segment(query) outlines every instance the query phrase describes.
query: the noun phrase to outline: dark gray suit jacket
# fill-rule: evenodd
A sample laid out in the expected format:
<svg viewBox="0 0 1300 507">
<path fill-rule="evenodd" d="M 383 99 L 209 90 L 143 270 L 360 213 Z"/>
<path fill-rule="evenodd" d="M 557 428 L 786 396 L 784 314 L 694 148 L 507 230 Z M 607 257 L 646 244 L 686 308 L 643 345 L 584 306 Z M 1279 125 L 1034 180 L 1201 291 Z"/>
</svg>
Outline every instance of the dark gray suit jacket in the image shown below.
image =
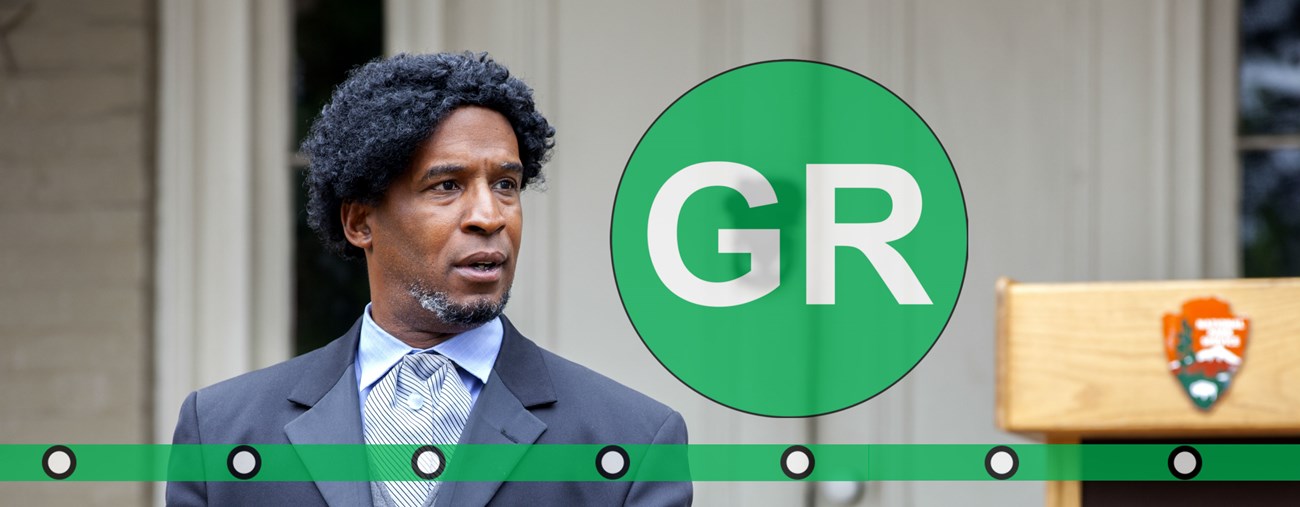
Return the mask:
<svg viewBox="0 0 1300 507">
<path fill-rule="evenodd" d="M 503 317 L 504 338 L 497 361 L 470 414 L 459 443 L 508 444 L 685 444 L 687 439 L 685 424 L 679 413 L 631 389 L 536 346 Z M 348 333 L 324 347 L 285 362 L 207 387 L 190 394 L 183 403 L 173 444 L 364 444 L 354 366 L 360 330 L 360 319 Z M 688 505 L 692 499 L 691 483 L 610 481 L 599 482 L 445 482 L 441 487 L 436 506 L 531 505 Z M 298 482 L 216 481 L 168 483 L 166 497 L 168 506 L 223 505 L 368 506 L 373 504 L 368 482 Z M 310 473 L 313 461 L 303 463 Z"/>
</svg>

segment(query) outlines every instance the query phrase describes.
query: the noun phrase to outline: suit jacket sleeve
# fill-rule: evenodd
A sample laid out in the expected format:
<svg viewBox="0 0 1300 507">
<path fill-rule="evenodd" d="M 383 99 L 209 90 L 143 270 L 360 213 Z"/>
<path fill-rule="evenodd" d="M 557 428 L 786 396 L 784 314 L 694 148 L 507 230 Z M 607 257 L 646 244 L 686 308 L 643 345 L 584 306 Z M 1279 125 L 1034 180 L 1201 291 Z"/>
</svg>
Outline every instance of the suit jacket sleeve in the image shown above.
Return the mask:
<svg viewBox="0 0 1300 507">
<path fill-rule="evenodd" d="M 173 444 L 202 444 L 199 430 L 197 407 L 197 392 L 191 392 L 183 403 L 173 438 Z M 206 482 L 168 482 L 166 489 L 166 506 L 207 506 Z M 176 460 L 172 459 L 172 466 L 176 466 Z"/>
<path fill-rule="evenodd" d="M 688 506 L 692 504 L 693 490 L 691 482 L 666 482 L 636 481 L 631 485 L 625 504 L 629 506 Z M 685 422 L 680 414 L 673 411 L 660 427 L 652 443 L 657 444 L 686 444 L 688 439 Z M 684 467 L 688 466 L 683 452 L 679 466 Z"/>
</svg>

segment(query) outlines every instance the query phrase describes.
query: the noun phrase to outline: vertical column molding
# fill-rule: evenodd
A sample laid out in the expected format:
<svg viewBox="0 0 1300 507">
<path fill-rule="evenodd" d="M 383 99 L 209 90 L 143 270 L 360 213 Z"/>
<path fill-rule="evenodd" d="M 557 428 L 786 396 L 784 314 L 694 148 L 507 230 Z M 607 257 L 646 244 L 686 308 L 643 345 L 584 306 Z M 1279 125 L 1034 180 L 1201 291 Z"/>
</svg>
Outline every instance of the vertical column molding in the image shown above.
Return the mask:
<svg viewBox="0 0 1300 507">
<path fill-rule="evenodd" d="M 712 76 L 736 66 L 777 58 L 825 59 L 827 7 L 821 0 L 804 0 L 759 6 L 742 0 L 720 0 L 711 2 L 701 2 L 698 11 L 705 21 L 702 25 L 703 76 Z"/>
<path fill-rule="evenodd" d="M 1211 64 L 1212 41 L 1208 45 L 1207 3 L 1203 0 L 1173 1 L 1163 0 L 1154 4 L 1152 44 L 1155 52 L 1152 92 L 1154 98 L 1151 139 L 1154 186 L 1151 244 L 1154 271 L 1150 275 L 1157 278 L 1203 278 L 1211 271 L 1208 260 L 1213 241 L 1222 241 L 1222 236 L 1212 230 L 1212 225 L 1220 215 L 1230 217 L 1235 224 L 1236 208 L 1210 205 L 1210 193 L 1218 190 L 1210 182 L 1216 172 L 1236 172 L 1209 164 L 1207 155 L 1224 142 L 1211 135 L 1217 125 L 1206 121 L 1211 117 L 1230 126 L 1236 123 L 1230 118 L 1221 118 L 1212 111 L 1216 101 L 1232 101 L 1233 97 L 1208 84 L 1206 68 Z M 1228 69 L 1220 69 L 1225 75 L 1235 75 Z M 1235 247 L 1235 241 L 1226 241 Z"/>
<path fill-rule="evenodd" d="M 1207 121 L 1208 89 L 1204 81 L 1207 62 L 1205 0 L 1172 2 L 1168 11 L 1170 31 L 1168 41 L 1170 47 L 1168 112 L 1167 121 L 1170 126 L 1168 150 L 1170 169 L 1166 188 L 1171 191 L 1168 199 L 1169 213 L 1166 229 L 1169 233 L 1167 248 L 1169 261 L 1166 276 L 1174 278 L 1202 278 L 1208 274 L 1205 249 L 1210 216 L 1206 209 L 1207 175 L 1212 169 L 1207 163 L 1205 142 L 1212 127 Z M 1235 210 L 1224 210 L 1235 216 Z"/>
<path fill-rule="evenodd" d="M 252 142 L 253 171 L 252 262 L 252 365 L 260 369 L 292 356 L 293 282 L 294 192 L 290 155 L 293 150 L 290 63 L 293 30 L 291 3 L 285 0 L 254 1 L 253 59 L 252 64 L 254 72 Z"/>
<path fill-rule="evenodd" d="M 160 3 L 160 87 L 155 291 L 154 440 L 169 443 L 182 400 L 190 390 L 287 358 L 290 351 L 291 251 L 288 72 L 290 20 L 287 0 L 171 0 Z"/>
<path fill-rule="evenodd" d="M 1098 162 L 1090 169 L 1100 177 L 1088 198 L 1097 211 L 1096 226 L 1099 232 L 1091 245 L 1097 259 L 1095 276 L 1131 279 L 1201 278 L 1209 273 L 1206 248 L 1214 235 L 1207 232 L 1219 215 L 1228 215 L 1235 222 L 1236 210 L 1208 206 L 1209 179 L 1215 170 L 1207 161 L 1209 134 L 1216 129 L 1207 110 L 1217 89 L 1207 85 L 1205 68 L 1210 60 L 1210 48 L 1203 42 L 1207 35 L 1206 13 L 1210 2 L 1203 0 L 1161 0 L 1150 2 L 1104 2 L 1099 13 L 1098 26 L 1114 35 L 1093 40 L 1099 55 L 1095 74 L 1101 85 L 1093 97 L 1097 115 L 1096 133 L 1100 141 L 1090 157 Z"/>
<path fill-rule="evenodd" d="M 195 284 L 192 266 L 195 255 L 193 231 L 198 222 L 193 204 L 195 197 L 194 170 L 194 115 L 168 106 L 191 105 L 195 103 L 194 64 L 195 43 L 192 33 L 197 17 L 195 4 L 192 0 L 160 3 L 160 104 L 159 110 L 156 243 L 155 304 L 155 332 L 154 439 L 159 442 L 170 442 L 167 432 L 175 420 L 180 397 L 197 384 L 192 372 L 194 353 L 194 337 L 192 333 L 196 296 L 191 289 Z"/>
<path fill-rule="evenodd" d="M 1177 127 L 1172 124 L 1173 117 L 1171 103 L 1175 94 L 1173 86 L 1173 55 L 1177 49 L 1172 48 L 1172 7 L 1169 0 L 1157 0 L 1151 3 L 1150 42 L 1153 54 L 1149 94 L 1152 98 L 1149 140 L 1149 156 L 1152 169 L 1150 175 L 1153 179 L 1148 237 L 1152 263 L 1150 276 L 1161 279 L 1171 276 L 1172 254 L 1170 247 L 1173 237 L 1171 229 L 1174 221 L 1172 191 L 1173 175 L 1172 138 Z"/>
<path fill-rule="evenodd" d="M 1240 219 L 1240 167 L 1236 152 L 1237 100 L 1236 81 L 1237 77 L 1238 23 L 1239 0 L 1206 1 L 1203 13 L 1203 37 L 1200 43 L 1204 49 L 1205 63 L 1197 79 L 1204 83 L 1204 98 L 1197 106 L 1204 107 L 1206 128 L 1202 132 L 1202 139 L 1205 173 L 1203 193 L 1204 197 L 1204 236 L 1200 247 L 1205 253 L 1204 263 L 1205 277 L 1228 278 L 1240 276 L 1238 223 Z"/>
<path fill-rule="evenodd" d="M 251 365 L 251 309 L 248 303 L 251 292 L 251 187 L 252 139 L 247 133 L 252 125 L 251 6 L 248 0 L 230 0 L 219 2 L 201 0 L 195 5 L 199 23 L 193 34 L 196 39 L 195 61 L 204 63 L 194 69 L 195 102 L 190 105 L 194 116 L 194 158 L 191 165 L 196 185 L 193 190 L 196 222 L 193 230 L 196 247 L 192 267 L 195 273 L 195 286 L 191 289 L 196 295 L 192 332 L 196 354 L 192 366 L 200 386 L 248 370 Z M 160 139 L 165 147 L 171 132 L 162 132 Z M 163 174 L 175 170 L 187 170 L 181 167 L 166 167 Z"/>
<path fill-rule="evenodd" d="M 384 0 L 384 29 L 385 53 L 389 56 L 404 52 L 429 52 L 442 51 L 448 48 L 446 19 L 447 15 L 447 0 Z"/>
<path fill-rule="evenodd" d="M 529 296 L 533 300 L 531 317 L 535 328 L 546 334 L 538 338 L 547 346 L 556 348 L 558 330 L 552 316 L 557 313 L 560 295 L 552 275 L 557 271 L 554 237 L 558 237 L 559 223 L 554 220 L 554 202 L 559 199 L 560 185 L 553 189 L 532 193 L 527 213 L 531 218 L 528 223 L 531 236 L 529 257 L 533 280 Z M 539 108 L 554 124 L 560 122 L 558 98 L 559 82 L 555 71 L 556 57 L 555 37 L 557 33 L 555 0 L 528 2 L 532 15 L 528 16 L 526 36 L 519 42 L 519 52 L 528 55 L 530 79 L 538 90 L 536 97 Z M 560 164 L 552 162 L 544 171 L 563 166 L 563 155 L 557 154 Z"/>
<path fill-rule="evenodd" d="M 703 31 L 701 39 L 704 43 L 701 76 L 713 76 L 736 65 L 739 59 L 737 55 L 737 28 L 740 6 L 733 0 L 721 0 L 700 3 L 700 14 L 705 21 L 702 25 Z"/>
</svg>

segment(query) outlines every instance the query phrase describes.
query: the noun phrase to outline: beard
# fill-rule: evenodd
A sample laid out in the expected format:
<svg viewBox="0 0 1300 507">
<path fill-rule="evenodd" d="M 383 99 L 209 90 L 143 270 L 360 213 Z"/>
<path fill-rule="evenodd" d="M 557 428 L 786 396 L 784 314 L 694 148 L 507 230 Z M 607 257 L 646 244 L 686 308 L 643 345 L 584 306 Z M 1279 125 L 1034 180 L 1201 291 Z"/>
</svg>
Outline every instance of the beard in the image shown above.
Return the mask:
<svg viewBox="0 0 1300 507">
<path fill-rule="evenodd" d="M 459 303 L 452 300 L 446 292 L 430 289 L 420 284 L 416 283 L 411 285 L 408 291 L 416 300 L 422 308 L 434 314 L 436 318 L 445 324 L 468 329 L 480 326 L 500 316 L 508 301 L 510 293 L 510 287 L 498 298 L 494 300 L 490 298 L 476 298 L 467 303 Z"/>
</svg>

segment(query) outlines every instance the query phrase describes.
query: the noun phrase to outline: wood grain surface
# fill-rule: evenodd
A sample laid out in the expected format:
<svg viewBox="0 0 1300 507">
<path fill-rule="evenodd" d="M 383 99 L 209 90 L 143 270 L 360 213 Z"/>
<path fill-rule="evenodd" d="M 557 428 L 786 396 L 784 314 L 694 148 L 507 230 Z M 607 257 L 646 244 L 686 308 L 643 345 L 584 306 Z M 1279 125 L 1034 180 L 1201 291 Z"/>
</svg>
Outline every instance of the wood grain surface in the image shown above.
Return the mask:
<svg viewBox="0 0 1300 507">
<path fill-rule="evenodd" d="M 1020 284 L 1004 278 L 998 282 L 997 335 L 998 425 L 1007 431 L 1083 437 L 1094 435 L 1128 436 L 1231 435 L 1245 436 L 1300 433 L 1300 279 L 1267 279 L 1053 284 Z M 1232 384 L 1209 411 L 1198 410 L 1168 368 L 1161 327 L 1164 313 L 1178 313 L 1186 300 L 1210 296 L 1228 301 L 1234 314 L 1252 320 L 1245 354 Z"/>
</svg>

